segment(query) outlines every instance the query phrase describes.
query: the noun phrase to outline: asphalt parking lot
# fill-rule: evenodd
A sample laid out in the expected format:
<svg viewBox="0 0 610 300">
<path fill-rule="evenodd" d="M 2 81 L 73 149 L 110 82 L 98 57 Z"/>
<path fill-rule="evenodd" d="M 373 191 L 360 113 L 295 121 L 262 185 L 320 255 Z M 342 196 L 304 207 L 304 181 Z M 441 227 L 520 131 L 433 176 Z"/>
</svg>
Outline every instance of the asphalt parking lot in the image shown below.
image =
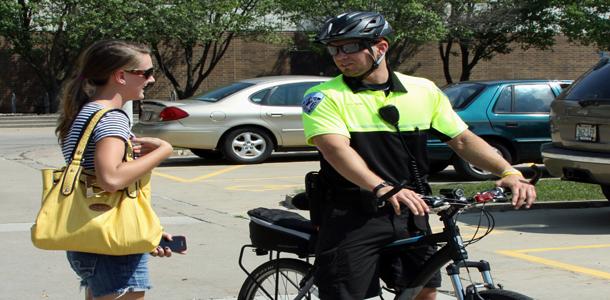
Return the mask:
<svg viewBox="0 0 610 300">
<path fill-rule="evenodd" d="M 285 197 L 303 188 L 303 174 L 319 167 L 315 155 L 276 155 L 269 162 L 258 165 L 232 165 L 217 161 L 207 161 L 189 156 L 174 157 L 155 170 L 153 178 L 153 203 L 167 231 L 188 236 L 189 254 L 168 259 L 153 259 L 150 265 L 154 289 L 147 293 L 147 299 L 234 299 L 245 277 L 237 265 L 237 259 L 241 245 L 249 242 L 247 210 L 261 206 L 279 208 Z M 533 209 L 529 211 L 494 212 L 497 227 L 492 234 L 468 248 L 472 260 L 485 259 L 491 262 L 494 279 L 508 288 L 539 299 L 607 299 L 610 294 L 610 258 L 607 254 L 610 247 L 610 207 L 575 209 Z M 0 263 L 4 272 L 0 272 L 0 299 L 82 299 L 83 295 L 78 289 L 78 281 L 68 266 L 63 253 L 37 250 L 29 242 L 29 228 L 39 207 L 40 191 L 40 167 L 61 165 L 61 158 L 50 129 L 10 130 L 0 130 L 0 168 L 2 172 L 0 183 L 0 235 L 4 243 Z M 464 239 L 476 232 L 479 214 L 466 214 L 459 217 Z M 458 177 L 449 169 L 432 179 L 437 182 L 455 181 Z M 249 253 L 246 258 L 246 265 L 253 268 L 264 259 Z M 450 290 L 450 284 L 445 276 L 442 290 Z M 433 228 L 440 229 L 440 223 L 433 218 Z M 19 140 L 19 143 L 6 142 L 11 139 Z M 472 274 L 473 279 L 478 280 L 477 274 Z M 31 134 L 32 140 L 24 139 Z"/>
</svg>

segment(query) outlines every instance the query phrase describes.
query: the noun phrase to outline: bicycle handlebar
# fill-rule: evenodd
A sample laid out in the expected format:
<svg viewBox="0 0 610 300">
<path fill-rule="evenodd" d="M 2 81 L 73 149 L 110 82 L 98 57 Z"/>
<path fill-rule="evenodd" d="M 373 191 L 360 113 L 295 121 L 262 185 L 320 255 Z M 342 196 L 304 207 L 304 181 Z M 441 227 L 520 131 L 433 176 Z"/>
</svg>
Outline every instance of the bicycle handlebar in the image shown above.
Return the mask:
<svg viewBox="0 0 610 300">
<path fill-rule="evenodd" d="M 491 189 L 477 193 L 470 198 L 464 197 L 463 189 L 457 189 L 441 190 L 441 196 L 422 196 L 422 199 L 432 208 L 440 207 L 445 204 L 469 205 L 486 203 L 491 201 L 494 202 L 505 202 L 509 201 L 509 196 L 511 192 L 509 188 L 501 187 L 495 187 Z M 383 195 L 377 199 L 377 206 L 382 207 L 386 205 L 388 199 L 404 188 L 408 188 L 407 181 L 403 181 L 398 185 L 394 186 L 393 189 Z M 535 185 L 541 177 L 542 173 L 536 165 L 531 165 L 530 167 L 534 172 L 534 176 L 527 182 L 532 185 Z"/>
</svg>

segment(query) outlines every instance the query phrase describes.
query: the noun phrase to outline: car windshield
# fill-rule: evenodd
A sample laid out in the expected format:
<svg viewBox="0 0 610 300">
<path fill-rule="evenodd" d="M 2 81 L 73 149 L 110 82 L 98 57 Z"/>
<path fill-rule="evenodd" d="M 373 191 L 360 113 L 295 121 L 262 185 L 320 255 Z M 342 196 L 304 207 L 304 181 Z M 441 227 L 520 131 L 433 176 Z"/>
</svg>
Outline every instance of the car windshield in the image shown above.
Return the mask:
<svg viewBox="0 0 610 300">
<path fill-rule="evenodd" d="M 477 83 L 457 83 L 446 86 L 442 88 L 443 92 L 447 95 L 451 103 L 454 110 L 459 110 L 465 108 L 485 87 L 485 85 Z"/>
<path fill-rule="evenodd" d="M 565 100 L 573 100 L 578 101 L 585 100 L 595 100 L 610 101 L 610 86 L 608 83 L 608 78 L 610 78 L 610 58 L 605 58 L 600 61 L 591 71 L 587 73 L 575 84 L 571 88 L 566 90 Z"/>
<path fill-rule="evenodd" d="M 209 91 L 197 96 L 195 96 L 191 99 L 198 100 L 208 102 L 216 102 L 224 98 L 237 92 L 255 84 L 252 83 L 240 82 L 236 82 L 229 85 L 225 86 Z"/>
</svg>

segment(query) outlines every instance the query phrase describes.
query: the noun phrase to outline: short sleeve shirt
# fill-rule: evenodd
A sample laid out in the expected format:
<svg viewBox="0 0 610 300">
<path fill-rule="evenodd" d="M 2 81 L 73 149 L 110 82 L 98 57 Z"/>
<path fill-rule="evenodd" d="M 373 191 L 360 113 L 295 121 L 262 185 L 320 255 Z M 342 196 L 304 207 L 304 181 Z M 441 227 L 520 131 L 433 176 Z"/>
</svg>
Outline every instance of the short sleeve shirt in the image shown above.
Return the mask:
<svg viewBox="0 0 610 300">
<path fill-rule="evenodd" d="M 365 90 L 354 92 L 346 83 L 342 75 L 322 84 L 313 87 L 307 91 L 303 101 L 303 120 L 305 137 L 310 145 L 313 137 L 324 134 L 340 134 L 350 139 L 350 146 L 355 149 L 375 173 L 387 180 L 399 182 L 410 177 L 407 165 L 409 158 L 404 149 L 405 142 L 421 169 L 427 170 L 426 142 L 428 134 L 433 134 L 445 141 L 452 139 L 467 129 L 466 125 L 453 110 L 446 96 L 431 81 L 398 73 L 391 73 L 392 88 L 389 92 L 377 90 Z M 380 107 L 394 105 L 399 113 L 398 126 L 401 132 L 400 136 L 393 125 L 383 120 L 379 112 Z M 346 180 L 336 174 L 338 184 L 348 184 Z M 322 158 L 322 169 L 329 167 Z"/>
<path fill-rule="evenodd" d="M 90 170 L 94 169 L 94 164 L 95 144 L 102 139 L 106 137 L 118 137 L 126 141 L 130 139 L 133 135 L 130 129 L 130 122 L 128 116 L 124 113 L 120 111 L 110 111 L 101 118 L 93 131 L 84 153 L 82 165 L 84 169 Z M 89 102 L 83 106 L 75 118 L 68 134 L 61 143 L 63 153 L 66 163 L 70 163 L 75 148 L 81 135 L 84 130 L 88 120 L 92 116 L 98 111 L 105 108 L 101 105 L 93 102 Z"/>
</svg>

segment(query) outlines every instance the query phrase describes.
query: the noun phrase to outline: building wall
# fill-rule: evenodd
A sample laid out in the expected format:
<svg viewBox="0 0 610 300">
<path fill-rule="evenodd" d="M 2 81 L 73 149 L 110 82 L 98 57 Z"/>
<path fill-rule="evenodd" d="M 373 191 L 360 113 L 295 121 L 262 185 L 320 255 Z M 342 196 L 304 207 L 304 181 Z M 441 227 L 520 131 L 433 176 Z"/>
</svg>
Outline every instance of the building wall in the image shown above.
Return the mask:
<svg viewBox="0 0 610 300">
<path fill-rule="evenodd" d="M 544 51 L 532 49 L 523 51 L 517 45 L 512 53 L 505 55 L 498 55 L 489 61 L 481 61 L 473 70 L 470 80 L 489 79 L 517 79 L 536 78 L 559 79 L 574 79 L 591 66 L 599 59 L 598 51 L 593 47 L 571 44 L 563 37 L 558 37 L 553 50 Z M 286 46 L 242 39 L 234 39 L 224 57 L 207 79 L 203 81 L 198 92 L 208 90 L 240 79 L 270 75 L 299 74 L 296 65 L 310 64 L 315 68 L 307 68 L 307 73 L 327 73 L 332 69 L 310 55 L 302 55 L 295 51 L 291 51 Z M 41 113 L 45 112 L 44 101 L 44 91 L 37 81 L 32 70 L 17 56 L 9 55 L 5 45 L 0 39 L 0 113 L 11 112 L 11 92 L 16 94 L 18 112 Z M 436 42 L 427 45 L 414 57 L 405 62 L 396 69 L 401 70 L 418 65 L 413 75 L 429 78 L 441 87 L 446 84 L 442 69 L 442 64 Z M 171 84 L 159 71 L 155 76 L 157 81 L 146 93 L 148 98 L 169 99 Z M 460 74 L 460 56 L 453 56 L 451 68 L 454 81 L 458 81 Z M 179 64 L 175 67 L 179 78 L 184 79 L 184 68 Z M 301 61 L 297 64 L 291 64 L 291 59 L 295 62 L 299 57 Z"/>
<path fill-rule="evenodd" d="M 595 48 L 569 43 L 565 37 L 559 36 L 553 49 L 544 51 L 533 49 L 523 51 L 517 45 L 512 53 L 496 55 L 489 61 L 481 61 L 474 67 L 470 80 L 517 79 L 575 79 L 600 59 L 598 52 Z M 420 63 L 421 65 L 416 71 L 414 75 L 429 78 L 441 87 L 446 84 L 441 61 L 437 44 L 428 44 L 408 63 Z M 454 83 L 460 80 L 461 56 L 452 56 L 451 61 L 451 72 Z"/>
</svg>

